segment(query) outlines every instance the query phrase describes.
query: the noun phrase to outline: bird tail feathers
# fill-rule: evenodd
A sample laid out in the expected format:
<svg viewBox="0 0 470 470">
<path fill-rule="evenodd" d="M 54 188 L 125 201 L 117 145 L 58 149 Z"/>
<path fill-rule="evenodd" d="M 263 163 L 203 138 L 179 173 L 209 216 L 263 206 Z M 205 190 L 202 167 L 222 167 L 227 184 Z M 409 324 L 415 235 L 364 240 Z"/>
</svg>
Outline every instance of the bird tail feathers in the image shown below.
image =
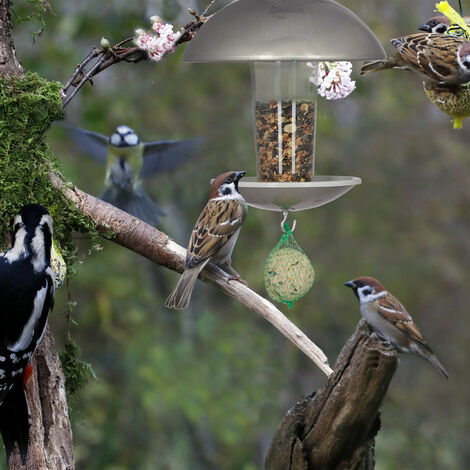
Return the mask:
<svg viewBox="0 0 470 470">
<path fill-rule="evenodd" d="M 383 70 L 392 69 L 395 65 L 394 61 L 391 60 L 391 58 L 388 58 L 384 60 L 377 60 L 369 62 L 366 63 L 361 69 L 360 74 L 363 75 Z"/>
<path fill-rule="evenodd" d="M 30 414 L 24 390 L 22 377 L 16 381 L 12 389 L 8 391 L 0 407 L 0 431 L 2 435 L 8 461 L 17 442 L 23 464 L 26 465 L 26 458 L 28 450 L 29 440 Z"/>
<path fill-rule="evenodd" d="M 420 344 L 420 346 L 416 352 L 423 358 L 428 360 L 441 375 L 447 380 L 449 379 L 448 373 L 444 367 L 430 348 L 425 344 Z"/>
<path fill-rule="evenodd" d="M 154 226 L 158 224 L 160 217 L 167 216 L 165 212 L 159 208 L 141 186 L 132 191 L 119 191 L 114 187 L 110 187 L 102 194 L 101 199 L 117 207 L 142 220 L 150 225 Z"/>
<path fill-rule="evenodd" d="M 176 286 L 166 300 L 165 307 L 173 309 L 184 309 L 188 306 L 194 286 L 200 272 L 207 262 L 207 261 L 193 268 L 187 269 L 183 272 Z"/>
</svg>

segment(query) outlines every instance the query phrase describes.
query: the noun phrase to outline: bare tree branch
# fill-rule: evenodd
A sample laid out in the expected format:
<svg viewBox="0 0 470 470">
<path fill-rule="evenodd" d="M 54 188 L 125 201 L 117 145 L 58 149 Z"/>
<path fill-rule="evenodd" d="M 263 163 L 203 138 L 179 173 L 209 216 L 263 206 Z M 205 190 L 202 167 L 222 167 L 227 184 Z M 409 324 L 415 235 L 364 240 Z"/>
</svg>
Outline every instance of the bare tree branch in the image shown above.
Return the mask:
<svg viewBox="0 0 470 470">
<path fill-rule="evenodd" d="M 87 215 L 96 223 L 99 230 L 106 234 L 112 233 L 115 242 L 149 259 L 158 264 L 182 273 L 186 250 L 172 240 L 165 234 L 131 215 L 74 187 L 69 187 L 57 176 L 51 174 L 51 179 L 54 185 L 62 190 L 65 195 L 82 213 Z M 200 279 L 216 287 L 226 294 L 260 315 L 274 326 L 303 352 L 328 376 L 332 373 L 327 358 L 319 347 L 314 344 L 304 333 L 289 320 L 270 302 L 239 282 L 229 282 L 230 276 L 216 266 L 210 264 L 200 273 Z"/>
<path fill-rule="evenodd" d="M 124 45 L 131 42 L 134 38 L 129 37 L 112 46 L 98 49 L 94 48 L 90 53 L 76 68 L 74 72 L 63 88 L 64 98 L 63 108 L 65 108 L 76 95 L 86 82 L 92 83 L 92 78 L 111 66 L 123 61 L 135 63 L 148 59 L 147 53 L 136 46 L 124 47 Z M 206 20 L 205 17 L 197 15 L 193 10 L 189 10 L 190 14 L 194 16 L 194 20 L 186 24 L 181 30 L 181 37 L 176 41 L 175 46 L 181 45 L 185 42 L 190 41 L 195 34 Z M 71 86 L 75 88 L 72 93 L 65 97 Z M 94 61 L 96 60 L 87 71 L 88 65 Z"/>
</svg>

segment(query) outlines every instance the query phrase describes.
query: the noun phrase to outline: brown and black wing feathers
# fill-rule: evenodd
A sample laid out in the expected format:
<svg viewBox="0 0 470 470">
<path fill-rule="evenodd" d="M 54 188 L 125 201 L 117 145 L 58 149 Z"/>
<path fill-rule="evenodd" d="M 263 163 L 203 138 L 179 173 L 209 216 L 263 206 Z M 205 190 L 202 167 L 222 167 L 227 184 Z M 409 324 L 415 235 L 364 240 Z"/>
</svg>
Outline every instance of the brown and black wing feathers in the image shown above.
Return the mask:
<svg viewBox="0 0 470 470">
<path fill-rule="evenodd" d="M 390 295 L 389 295 L 381 299 L 380 300 L 377 310 L 379 314 L 387 320 L 394 324 L 394 326 L 412 340 L 418 343 L 425 345 L 425 341 L 419 330 L 418 330 L 411 317 L 405 308 L 397 299 Z"/>
<path fill-rule="evenodd" d="M 213 200 L 209 200 L 204 209 L 197 220 L 189 242 L 185 264 L 186 269 L 194 267 L 215 255 L 224 244 L 234 235 L 241 225 L 246 215 L 246 209 L 235 200 L 225 199 Z"/>
<path fill-rule="evenodd" d="M 418 33 L 391 40 L 392 45 L 397 48 L 398 53 L 410 69 L 422 75 L 423 79 L 430 81 L 449 83 L 457 79 L 456 73 L 459 68 L 457 61 L 457 52 L 460 45 L 466 42 L 464 39 L 435 33 Z"/>
</svg>

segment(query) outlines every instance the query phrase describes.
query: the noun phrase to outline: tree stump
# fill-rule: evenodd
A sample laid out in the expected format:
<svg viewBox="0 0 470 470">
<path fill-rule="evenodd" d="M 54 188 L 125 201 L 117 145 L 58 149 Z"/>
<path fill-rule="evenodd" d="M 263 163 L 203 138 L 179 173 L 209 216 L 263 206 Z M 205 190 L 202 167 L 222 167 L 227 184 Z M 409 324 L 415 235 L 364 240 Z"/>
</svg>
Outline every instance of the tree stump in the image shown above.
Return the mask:
<svg viewBox="0 0 470 470">
<path fill-rule="evenodd" d="M 365 321 L 361 320 L 356 331 L 343 348 L 335 365 L 334 372 L 324 387 L 315 393 L 304 398 L 289 411 L 281 422 L 271 444 L 265 464 L 265 470 L 372 470 L 375 464 L 374 451 L 374 439 L 380 428 L 380 408 L 391 380 L 397 368 L 398 358 L 396 350 L 388 343 L 379 338 Z"/>
</svg>

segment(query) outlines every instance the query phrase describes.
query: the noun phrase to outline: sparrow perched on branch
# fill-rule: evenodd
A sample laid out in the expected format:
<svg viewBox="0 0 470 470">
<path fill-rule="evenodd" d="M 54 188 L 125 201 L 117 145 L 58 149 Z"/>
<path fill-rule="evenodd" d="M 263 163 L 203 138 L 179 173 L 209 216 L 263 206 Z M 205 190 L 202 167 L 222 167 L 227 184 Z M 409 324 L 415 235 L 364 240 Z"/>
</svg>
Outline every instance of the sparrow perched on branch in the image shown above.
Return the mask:
<svg viewBox="0 0 470 470">
<path fill-rule="evenodd" d="M 39 204 L 31 204 L 23 207 L 14 220 L 13 227 L 13 243 L 11 248 L 0 256 L 0 424 L 0 428 L 8 460 L 16 442 L 24 464 L 28 449 L 30 420 L 29 409 L 24 390 L 24 379 L 29 361 L 42 338 L 46 328 L 48 313 L 54 306 L 54 277 L 50 264 L 53 224 L 49 213 Z"/>
<path fill-rule="evenodd" d="M 202 149 L 203 139 L 194 139 L 179 141 L 166 141 L 142 142 L 136 133 L 129 127 L 121 124 L 110 137 L 91 131 L 67 126 L 69 134 L 80 149 L 106 167 L 105 186 L 105 191 L 100 198 L 154 226 L 158 223 L 160 217 L 166 215 L 154 202 L 142 187 L 142 179 L 148 178 L 158 173 L 169 172 L 196 155 Z"/>
<path fill-rule="evenodd" d="M 217 176 L 211 183 L 209 199 L 194 226 L 188 247 L 183 272 L 177 285 L 167 299 L 165 304 L 166 308 L 182 309 L 186 308 L 196 281 L 200 272 L 209 261 L 226 267 L 233 279 L 242 282 L 240 275 L 231 267 L 231 256 L 243 222 L 247 214 L 247 205 L 243 197 L 238 190 L 238 182 L 247 173 L 243 171 L 230 171 Z"/>
<path fill-rule="evenodd" d="M 385 289 L 381 283 L 372 277 L 361 277 L 345 283 L 345 286 L 352 288 L 360 303 L 361 314 L 379 336 L 388 341 L 400 352 L 407 353 L 414 353 L 430 361 L 437 370 L 448 380 L 447 372 L 425 341 L 410 315 L 399 301 Z"/>
<path fill-rule="evenodd" d="M 424 81 L 434 84 L 457 85 L 470 81 L 470 42 L 458 37 L 436 33 L 418 33 L 391 40 L 392 45 L 398 49 L 396 54 L 384 60 L 380 60 L 367 63 L 361 68 L 361 75 L 388 69 L 404 69 L 415 73 Z"/>
</svg>

